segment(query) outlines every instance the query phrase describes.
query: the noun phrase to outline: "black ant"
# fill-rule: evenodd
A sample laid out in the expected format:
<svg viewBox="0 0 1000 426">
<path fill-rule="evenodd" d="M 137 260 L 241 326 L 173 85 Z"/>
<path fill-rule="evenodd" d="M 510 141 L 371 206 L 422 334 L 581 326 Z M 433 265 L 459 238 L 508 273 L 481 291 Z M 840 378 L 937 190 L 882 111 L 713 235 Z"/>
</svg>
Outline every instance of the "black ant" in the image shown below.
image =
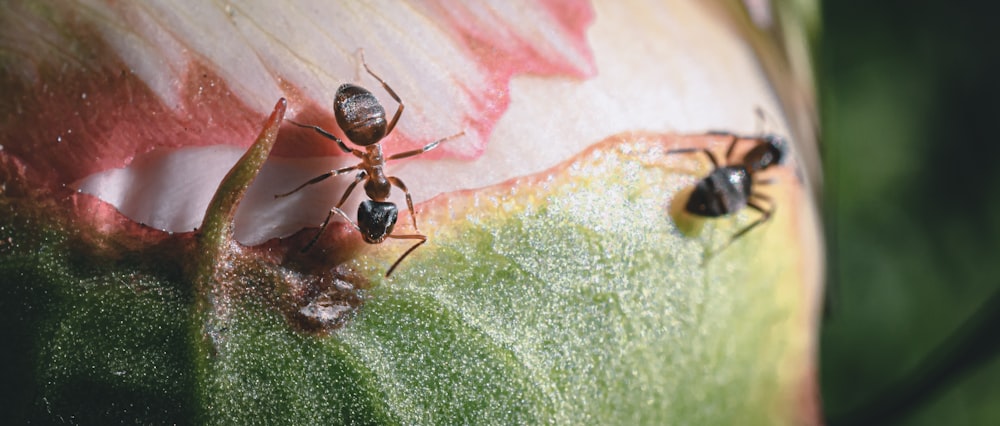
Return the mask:
<svg viewBox="0 0 1000 426">
<path fill-rule="evenodd" d="M 415 156 L 431 150 L 446 141 L 462 136 L 464 132 L 434 141 L 419 149 L 407 151 L 384 157 L 379 142 L 395 128 L 404 108 L 402 101 L 389 85 L 369 68 L 362 55 L 362 63 L 369 74 L 376 79 L 399 105 L 391 120 L 387 124 L 385 110 L 374 95 L 365 88 L 352 84 L 343 84 L 337 90 L 333 106 L 337 124 L 352 143 L 365 147 L 365 151 L 350 148 L 338 137 L 318 126 L 301 124 L 291 120 L 287 120 L 298 127 L 312 129 L 324 137 L 333 140 L 343 152 L 356 156 L 362 161 L 355 165 L 330 171 L 315 177 L 287 193 L 275 195 L 275 199 L 288 196 L 308 186 L 332 177 L 356 170 L 360 170 L 335 207 L 331 209 L 316 235 L 301 251 L 306 252 L 315 244 L 328 225 L 334 213 L 338 214 L 362 234 L 364 241 L 370 244 L 379 244 L 387 238 L 420 240 L 403 254 L 386 272 L 385 278 L 412 252 L 427 241 L 427 237 L 419 233 L 411 196 L 402 180 L 394 176 L 387 176 L 383 169 L 387 161 Z M 393 185 L 404 191 L 408 209 L 412 217 L 415 234 L 392 234 L 399 213 L 396 205 L 388 200 Z M 363 181 L 368 199 L 359 204 L 356 223 L 340 208 L 358 184 Z"/>
<path fill-rule="evenodd" d="M 756 136 L 742 136 L 731 132 L 721 131 L 711 131 L 710 135 L 728 136 L 732 138 L 726 153 L 726 164 L 721 166 L 715 155 L 707 148 L 688 148 L 669 150 L 667 154 L 679 154 L 695 152 L 704 152 L 713 165 L 713 171 L 696 184 L 685 206 L 685 211 L 698 216 L 715 218 L 736 212 L 747 206 L 759 212 L 762 216 L 734 234 L 720 250 L 726 248 L 736 240 L 771 218 L 775 211 L 776 207 L 772 199 L 764 194 L 754 191 L 755 185 L 764 185 L 773 183 L 774 179 L 755 179 L 757 173 L 782 162 L 786 154 L 788 142 L 783 137 L 771 134 L 764 134 Z M 757 144 L 740 158 L 733 158 L 734 149 L 739 141 L 749 141 Z M 763 118 L 763 112 L 757 109 L 757 114 Z"/>
</svg>

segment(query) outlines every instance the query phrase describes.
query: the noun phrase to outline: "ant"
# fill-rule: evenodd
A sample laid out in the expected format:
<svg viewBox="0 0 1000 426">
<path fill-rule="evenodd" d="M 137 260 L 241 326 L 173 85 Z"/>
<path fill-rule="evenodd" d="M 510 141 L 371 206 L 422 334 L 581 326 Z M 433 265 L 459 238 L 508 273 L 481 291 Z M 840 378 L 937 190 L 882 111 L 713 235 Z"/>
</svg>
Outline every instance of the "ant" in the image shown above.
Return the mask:
<svg viewBox="0 0 1000 426">
<path fill-rule="evenodd" d="M 434 141 L 421 148 L 384 157 L 380 141 L 394 129 L 404 109 L 402 100 L 385 81 L 373 72 L 366 63 L 362 52 L 361 61 L 369 75 L 375 78 L 399 105 L 391 120 L 387 122 L 385 110 L 374 95 L 367 89 L 353 84 L 343 84 L 337 90 L 333 106 L 337 123 L 351 143 L 364 147 L 364 151 L 349 147 L 338 137 L 316 125 L 309 125 L 287 120 L 296 126 L 314 130 L 322 136 L 335 142 L 343 152 L 354 155 L 361 160 L 358 164 L 326 172 L 285 193 L 275 195 L 276 199 L 290 195 L 306 187 L 331 177 L 359 170 L 354 180 L 347 188 L 338 203 L 331 209 L 316 235 L 301 251 L 306 252 L 316 243 L 335 213 L 347 220 L 362 236 L 365 242 L 378 245 L 387 238 L 420 240 L 399 257 L 386 273 L 385 278 L 412 252 L 427 241 L 427 237 L 419 232 L 410 192 L 400 178 L 386 175 L 384 168 L 387 161 L 411 157 L 430 151 L 444 142 L 464 135 L 465 131 Z M 411 216 L 415 234 L 392 234 L 398 215 L 397 206 L 388 200 L 393 185 L 404 192 L 408 210 Z M 356 186 L 363 181 L 368 200 L 361 201 L 357 213 L 357 222 L 351 220 L 341 208 Z"/>
<path fill-rule="evenodd" d="M 780 165 L 787 153 L 788 144 L 785 138 L 772 134 L 764 134 L 753 136 L 742 136 L 728 131 L 710 131 L 709 135 L 727 136 L 732 138 L 725 155 L 726 164 L 721 166 L 715 155 L 708 148 L 686 148 L 670 150 L 667 154 L 680 154 L 696 152 L 703 152 L 712 163 L 714 170 L 696 184 L 685 206 L 685 211 L 698 216 L 714 218 L 737 212 L 745 207 L 749 207 L 759 212 L 762 216 L 734 234 L 720 250 L 724 249 L 741 237 L 771 218 L 775 211 L 776 207 L 772 199 L 764 194 L 754 191 L 755 185 L 764 185 L 773 183 L 774 179 L 755 179 L 756 174 L 775 165 Z M 751 141 L 756 145 L 745 153 L 742 158 L 734 158 L 734 149 L 739 141 Z M 757 108 L 757 114 L 762 120 L 764 116 L 762 109 Z"/>
</svg>

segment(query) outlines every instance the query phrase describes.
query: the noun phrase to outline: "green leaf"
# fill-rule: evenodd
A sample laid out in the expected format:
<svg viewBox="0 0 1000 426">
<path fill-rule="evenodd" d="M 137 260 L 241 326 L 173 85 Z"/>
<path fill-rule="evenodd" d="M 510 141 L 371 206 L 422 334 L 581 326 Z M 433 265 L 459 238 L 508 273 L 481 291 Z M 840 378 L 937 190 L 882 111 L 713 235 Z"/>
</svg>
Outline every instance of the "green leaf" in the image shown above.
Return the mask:
<svg viewBox="0 0 1000 426">
<path fill-rule="evenodd" d="M 419 206 L 419 225 L 431 240 L 403 262 L 390 279 L 381 276 L 407 246 L 393 241 L 360 249 L 348 263 L 315 269 L 288 259 L 276 260 L 269 250 L 216 245 L 204 237 L 178 236 L 136 254 L 107 259 L 88 253 L 78 235 L 16 213 L 2 218 L 4 236 L 20 242 L 3 246 L 0 273 L 16 331 L 9 336 L 29 353 L 6 365 L 28 371 L 16 380 L 31 391 L 24 418 L 39 421 L 244 424 L 510 424 L 514 423 L 603 424 L 794 424 L 808 418 L 813 389 L 811 275 L 816 256 L 802 232 L 814 225 L 803 189 L 790 170 L 778 171 L 779 182 L 767 190 L 778 207 L 776 217 L 720 251 L 732 234 L 758 217 L 747 211 L 678 230 L 677 223 L 701 223 L 677 211 L 685 191 L 710 169 L 701 156 L 664 154 L 675 146 L 725 146 L 724 137 L 626 134 L 610 138 L 547 172 L 486 188 L 444 195 Z M 310 307 L 340 315 L 336 321 L 305 323 Z M 225 247 L 223 261 L 204 262 L 209 247 Z M 400 232 L 408 232 L 408 218 L 400 218 Z"/>
</svg>

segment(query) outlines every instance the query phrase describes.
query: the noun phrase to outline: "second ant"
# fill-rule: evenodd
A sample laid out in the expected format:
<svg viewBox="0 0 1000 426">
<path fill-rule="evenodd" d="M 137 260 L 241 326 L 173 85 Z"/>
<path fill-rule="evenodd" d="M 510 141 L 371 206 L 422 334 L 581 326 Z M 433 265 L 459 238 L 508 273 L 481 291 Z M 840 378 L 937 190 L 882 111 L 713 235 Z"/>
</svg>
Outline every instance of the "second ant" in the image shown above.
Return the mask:
<svg viewBox="0 0 1000 426">
<path fill-rule="evenodd" d="M 668 151 L 667 155 L 703 152 L 712 164 L 713 169 L 709 174 L 697 182 L 685 206 L 687 212 L 697 216 L 714 218 L 732 214 L 746 207 L 758 211 L 762 216 L 731 236 L 727 243 L 715 252 L 722 250 L 761 224 L 770 220 L 775 211 L 776 207 L 772 199 L 766 195 L 757 191 L 756 187 L 773 183 L 773 179 L 758 178 L 758 173 L 782 163 L 787 154 L 788 142 L 781 136 L 766 133 L 752 136 L 742 136 L 731 132 L 721 131 L 713 131 L 708 134 L 731 137 L 725 156 L 725 163 L 721 163 L 708 148 L 681 148 Z M 741 141 L 751 142 L 755 145 L 741 157 L 734 156 L 736 144 Z M 760 120 L 764 120 L 764 111 L 758 108 L 756 112 Z"/>
</svg>

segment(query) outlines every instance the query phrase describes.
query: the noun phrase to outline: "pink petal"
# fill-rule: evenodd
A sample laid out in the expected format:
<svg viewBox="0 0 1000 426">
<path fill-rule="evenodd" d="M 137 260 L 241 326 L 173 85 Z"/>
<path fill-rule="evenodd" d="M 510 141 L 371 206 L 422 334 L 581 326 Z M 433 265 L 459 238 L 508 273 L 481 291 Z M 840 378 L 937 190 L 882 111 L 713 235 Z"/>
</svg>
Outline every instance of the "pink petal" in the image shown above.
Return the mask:
<svg viewBox="0 0 1000 426">
<path fill-rule="evenodd" d="M 777 114 L 779 109 L 750 47 L 707 7 L 682 1 L 653 1 L 621 7 L 598 3 L 596 13 L 588 5 L 572 1 L 445 5 L 434 2 L 363 4 L 244 2 L 224 6 L 194 1 L 187 5 L 170 2 L 93 2 L 84 9 L 40 15 L 8 4 L 16 13 L 0 14 L 0 44 L 20 46 L 23 60 L 8 63 L 0 77 L 14 100 L 2 112 L 3 152 L 50 185 L 71 184 L 114 204 L 136 221 L 180 233 L 197 226 L 206 191 L 170 188 L 215 187 L 234 157 L 177 149 L 181 147 L 248 146 L 276 98 L 288 96 L 291 119 L 322 125 L 337 134 L 329 106 L 339 84 L 355 81 L 372 90 L 392 114 L 396 104 L 359 65 L 358 48 L 364 48 L 368 64 L 398 92 L 407 106 L 397 130 L 384 141 L 389 155 L 465 129 L 467 135 L 421 157 L 392 163 L 390 172 L 404 179 L 418 202 L 443 192 L 480 187 L 547 169 L 614 133 L 636 130 L 694 132 L 717 129 L 747 132 L 760 131 L 752 112 L 758 106 Z M 265 189 L 252 188 L 238 215 L 237 238 L 251 244 L 320 223 L 351 178 L 341 176 L 275 202 L 273 196 L 347 160 L 332 143 L 307 131 L 285 125 L 275 150 L 277 157 L 257 182 Z M 198 168 L 168 158 L 174 155 L 208 161 Z M 124 173 L 113 170 L 134 164 L 146 165 Z M 782 132 L 782 123 L 770 123 L 769 131 Z M 344 208 L 352 213 L 360 192 Z M 185 165 L 174 170 L 165 163 Z"/>
<path fill-rule="evenodd" d="M 358 50 L 364 48 L 368 64 L 400 94 L 407 109 L 398 127 L 385 141 L 390 153 L 410 149 L 463 130 L 468 135 L 428 155 L 428 159 L 444 155 L 472 158 L 481 154 L 494 125 L 509 103 L 508 80 L 517 74 L 588 76 L 595 69 L 582 33 L 593 17 L 588 5 L 580 1 L 483 5 L 454 9 L 431 3 L 307 3 L 246 2 L 224 5 L 199 1 L 104 2 L 91 1 L 69 7 L 64 3 L 6 4 L 0 16 L 0 46 L 14 46 L 0 76 L 11 100 L 2 111 L 3 155 L 26 167 L 49 187 L 71 184 L 112 204 L 132 219 L 158 229 L 182 232 L 197 226 L 211 192 L 233 160 L 231 147 L 247 147 L 254 138 L 260 121 L 278 96 L 290 97 L 290 117 L 323 125 L 337 134 L 329 106 L 339 84 L 355 81 L 371 89 L 392 114 L 396 104 L 369 75 L 360 72 Z M 334 144 L 309 132 L 291 130 L 275 148 L 276 155 L 308 158 L 340 154 Z M 267 226 L 254 223 L 262 229 L 276 228 L 271 236 L 289 234 L 286 224 Z M 291 217 L 292 228 L 316 224 L 317 220 L 298 221 Z M 191 151 L 180 147 L 214 147 Z"/>
</svg>

